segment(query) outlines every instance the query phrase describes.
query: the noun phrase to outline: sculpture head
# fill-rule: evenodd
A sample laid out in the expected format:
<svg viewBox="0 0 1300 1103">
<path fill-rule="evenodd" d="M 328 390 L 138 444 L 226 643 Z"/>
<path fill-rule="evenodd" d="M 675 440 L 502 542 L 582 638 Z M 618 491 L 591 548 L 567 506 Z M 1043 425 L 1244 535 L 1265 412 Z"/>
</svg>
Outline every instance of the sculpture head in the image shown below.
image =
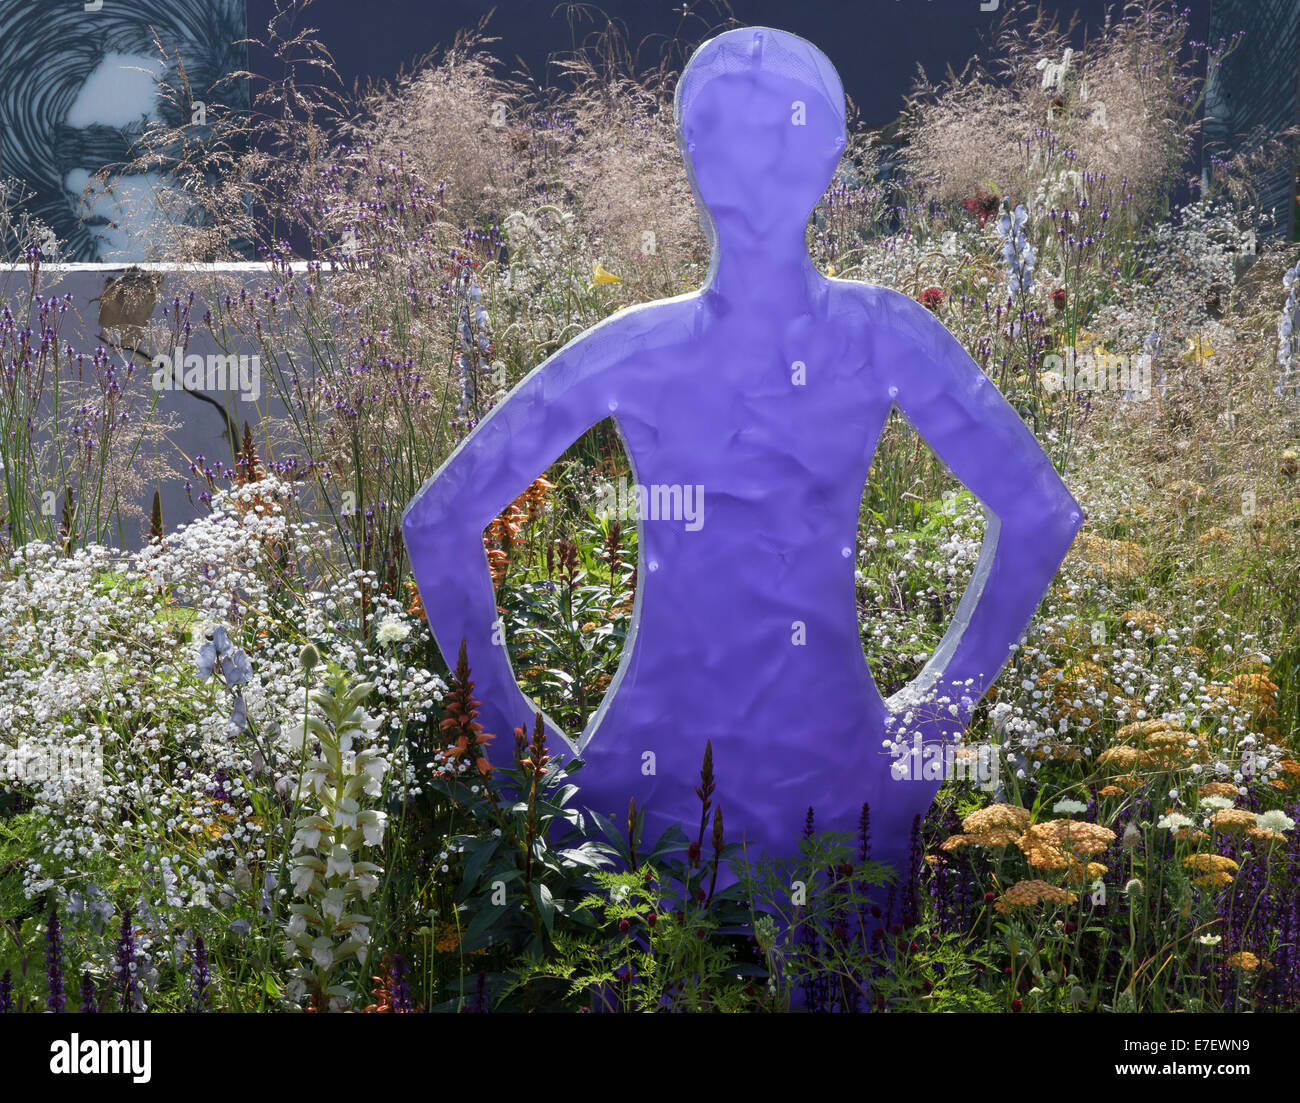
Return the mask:
<svg viewBox="0 0 1300 1103">
<path fill-rule="evenodd" d="M 827 57 L 803 38 L 774 29 L 750 27 L 729 31 L 704 43 L 689 60 L 677 87 L 676 118 L 679 141 L 698 196 L 709 212 L 722 243 L 739 234 L 761 239 L 775 232 L 803 231 L 808 214 L 827 188 L 846 143 L 844 94 L 838 75 Z"/>
</svg>

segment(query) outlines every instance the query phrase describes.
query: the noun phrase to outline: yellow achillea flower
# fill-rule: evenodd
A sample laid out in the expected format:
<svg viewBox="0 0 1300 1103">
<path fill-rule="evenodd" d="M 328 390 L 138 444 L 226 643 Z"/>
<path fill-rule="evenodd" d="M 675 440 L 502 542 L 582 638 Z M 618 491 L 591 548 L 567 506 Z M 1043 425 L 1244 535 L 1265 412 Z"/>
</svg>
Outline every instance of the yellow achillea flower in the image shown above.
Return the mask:
<svg viewBox="0 0 1300 1103">
<path fill-rule="evenodd" d="M 1032 824 L 1017 841 L 1017 845 L 1025 854 L 1030 866 L 1045 869 L 1069 869 L 1074 880 L 1082 879 L 1094 863 L 1083 863 L 1083 859 L 1105 850 L 1115 839 L 1115 833 L 1109 829 L 1093 823 L 1061 819 Z"/>
<path fill-rule="evenodd" d="M 1119 729 L 1115 738 L 1120 745 L 1106 749 L 1098 757 L 1098 763 L 1120 769 L 1145 767 L 1172 769 L 1194 762 L 1204 762 L 1209 758 L 1205 738 L 1185 730 L 1177 723 L 1158 719 L 1149 719 L 1128 724 Z M 1129 741 L 1136 741 L 1141 747 L 1130 746 Z"/>
<path fill-rule="evenodd" d="M 1068 905 L 1077 902 L 1078 897 L 1075 893 L 1041 880 L 1021 880 L 1008 887 L 994 905 L 996 911 L 1005 914 L 1018 907 L 1029 907 L 1041 903 Z"/>
<path fill-rule="evenodd" d="M 1255 814 L 1241 809 L 1230 808 L 1217 810 L 1210 820 L 1213 829 L 1224 832 L 1230 832 L 1249 831 L 1258 827 Z"/>
<path fill-rule="evenodd" d="M 1030 818 L 1029 810 L 1016 806 L 1005 804 L 992 804 L 967 815 L 962 821 L 963 833 L 951 836 L 942 843 L 941 849 L 950 852 L 968 845 L 987 847 L 1005 847 L 1016 842 Z"/>
<path fill-rule="evenodd" d="M 1164 623 L 1159 616 L 1143 609 L 1130 609 L 1123 613 L 1121 621 L 1126 628 L 1135 628 L 1148 635 L 1158 635 L 1164 631 Z"/>
<path fill-rule="evenodd" d="M 1106 865 L 1097 862 L 1073 863 L 1067 878 L 1073 883 L 1091 884 L 1104 875 L 1108 869 Z"/>
<path fill-rule="evenodd" d="M 1227 544 L 1232 543 L 1234 538 L 1231 532 L 1219 526 L 1212 526 L 1200 535 L 1197 539 L 1199 544 L 1208 544 L 1212 543 Z"/>
<path fill-rule="evenodd" d="M 1207 682 L 1203 691 L 1212 705 L 1217 704 L 1242 710 L 1262 720 L 1276 718 L 1278 685 L 1263 673 L 1240 674 L 1225 684 Z"/>
<path fill-rule="evenodd" d="M 1022 807 L 1003 803 L 994 803 L 971 813 L 962 820 L 963 830 L 972 833 L 979 833 L 995 828 L 1023 828 L 1029 824 L 1030 812 Z"/>
<path fill-rule="evenodd" d="M 1266 970 L 1274 968 L 1269 962 L 1248 951 L 1240 951 L 1231 955 L 1226 959 L 1225 964 L 1230 967 L 1235 967 L 1247 972 L 1252 972 L 1262 968 Z"/>
<path fill-rule="evenodd" d="M 1099 789 L 1099 795 L 1106 797 L 1120 797 L 1126 795 L 1126 789 L 1116 784 L 1109 784 Z"/>
<path fill-rule="evenodd" d="M 1233 876 L 1239 869 L 1238 863 L 1222 855 L 1205 853 L 1197 853 L 1183 858 L 1183 865 L 1196 874 L 1193 878 L 1194 883 L 1202 887 L 1219 887 L 1232 882 Z"/>
<path fill-rule="evenodd" d="M 1070 557 L 1078 560 L 1093 573 L 1112 579 L 1130 579 L 1144 572 L 1146 568 L 1146 553 L 1141 546 L 1130 541 L 1108 539 L 1088 533 L 1080 533 L 1071 549 Z"/>
<path fill-rule="evenodd" d="M 1287 777 L 1276 779 L 1275 784 L 1279 787 L 1287 787 L 1300 783 L 1300 763 L 1293 759 L 1287 758 L 1278 761 L 1277 766 Z"/>
<path fill-rule="evenodd" d="M 595 260 L 592 265 L 593 286 L 597 285 L 621 282 L 621 278 L 606 270 L 599 260 Z"/>
<path fill-rule="evenodd" d="M 1230 783 L 1224 782 L 1210 782 L 1200 787 L 1199 794 L 1202 798 L 1216 796 L 1236 800 L 1239 795 L 1238 788 Z"/>
<path fill-rule="evenodd" d="M 1051 694 L 1050 716 L 1053 721 L 1086 719 L 1094 724 L 1099 721 L 1100 715 L 1095 703 L 1103 692 L 1113 699 L 1121 694 L 1103 667 L 1088 661 L 1079 661 L 1062 669 L 1054 667 L 1040 675 L 1037 681 L 1038 688 Z"/>
</svg>

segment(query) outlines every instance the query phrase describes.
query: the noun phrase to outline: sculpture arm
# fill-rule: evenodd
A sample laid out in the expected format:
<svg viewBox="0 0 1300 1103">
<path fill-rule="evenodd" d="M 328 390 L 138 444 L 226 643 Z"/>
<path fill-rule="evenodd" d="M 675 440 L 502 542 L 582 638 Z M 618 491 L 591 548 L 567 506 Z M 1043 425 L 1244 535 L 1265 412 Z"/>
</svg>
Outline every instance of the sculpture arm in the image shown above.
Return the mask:
<svg viewBox="0 0 1300 1103">
<path fill-rule="evenodd" d="M 445 659 L 453 667 L 463 638 L 485 729 L 505 741 L 516 726 L 529 723 L 537 708 L 520 690 L 511 667 L 482 538 L 484 529 L 581 435 L 615 409 L 613 374 L 606 370 L 627 354 L 635 334 L 619 314 L 566 345 L 521 381 L 475 429 L 418 492 L 404 514 L 403 527 L 408 554 L 431 629 Z"/>
<path fill-rule="evenodd" d="M 1007 661 L 1060 566 L 1082 522 L 1083 514 L 1029 428 L 950 332 L 930 312 L 902 294 L 878 290 L 870 326 L 874 363 L 895 403 L 947 467 L 984 505 L 987 521 L 983 548 L 969 585 L 958 606 L 952 623 L 921 674 L 888 701 L 892 711 L 904 711 L 921 702 L 946 737 L 959 730 Z"/>
</svg>

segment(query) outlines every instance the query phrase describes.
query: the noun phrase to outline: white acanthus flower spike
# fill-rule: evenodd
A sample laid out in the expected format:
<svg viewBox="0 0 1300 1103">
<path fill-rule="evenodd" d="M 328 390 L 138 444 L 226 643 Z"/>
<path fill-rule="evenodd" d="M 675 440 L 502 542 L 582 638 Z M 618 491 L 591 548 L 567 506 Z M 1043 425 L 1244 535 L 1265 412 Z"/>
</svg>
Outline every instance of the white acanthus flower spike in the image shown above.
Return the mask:
<svg viewBox="0 0 1300 1103">
<path fill-rule="evenodd" d="M 366 810 L 358 815 L 358 825 L 362 830 L 364 839 L 367 845 L 377 846 L 382 844 L 387 822 L 387 814 L 380 810 Z"/>
</svg>

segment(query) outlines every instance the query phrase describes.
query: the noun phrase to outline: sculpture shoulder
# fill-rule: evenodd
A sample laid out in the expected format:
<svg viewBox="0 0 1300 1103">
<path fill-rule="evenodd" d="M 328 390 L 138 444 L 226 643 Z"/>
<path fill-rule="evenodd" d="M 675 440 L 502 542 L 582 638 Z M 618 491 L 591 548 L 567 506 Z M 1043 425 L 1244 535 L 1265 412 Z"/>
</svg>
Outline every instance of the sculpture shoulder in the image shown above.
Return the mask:
<svg viewBox="0 0 1300 1103">
<path fill-rule="evenodd" d="M 616 336 L 622 339 L 654 339 L 671 340 L 682 335 L 699 315 L 702 299 L 698 292 L 623 307 L 583 333 L 576 340 L 597 336 Z"/>
<path fill-rule="evenodd" d="M 923 307 L 908 296 L 890 288 L 859 281 L 832 278 L 827 280 L 829 305 L 836 316 L 851 324 L 856 321 L 866 324 L 878 323 L 921 315 L 929 316 Z"/>
</svg>

